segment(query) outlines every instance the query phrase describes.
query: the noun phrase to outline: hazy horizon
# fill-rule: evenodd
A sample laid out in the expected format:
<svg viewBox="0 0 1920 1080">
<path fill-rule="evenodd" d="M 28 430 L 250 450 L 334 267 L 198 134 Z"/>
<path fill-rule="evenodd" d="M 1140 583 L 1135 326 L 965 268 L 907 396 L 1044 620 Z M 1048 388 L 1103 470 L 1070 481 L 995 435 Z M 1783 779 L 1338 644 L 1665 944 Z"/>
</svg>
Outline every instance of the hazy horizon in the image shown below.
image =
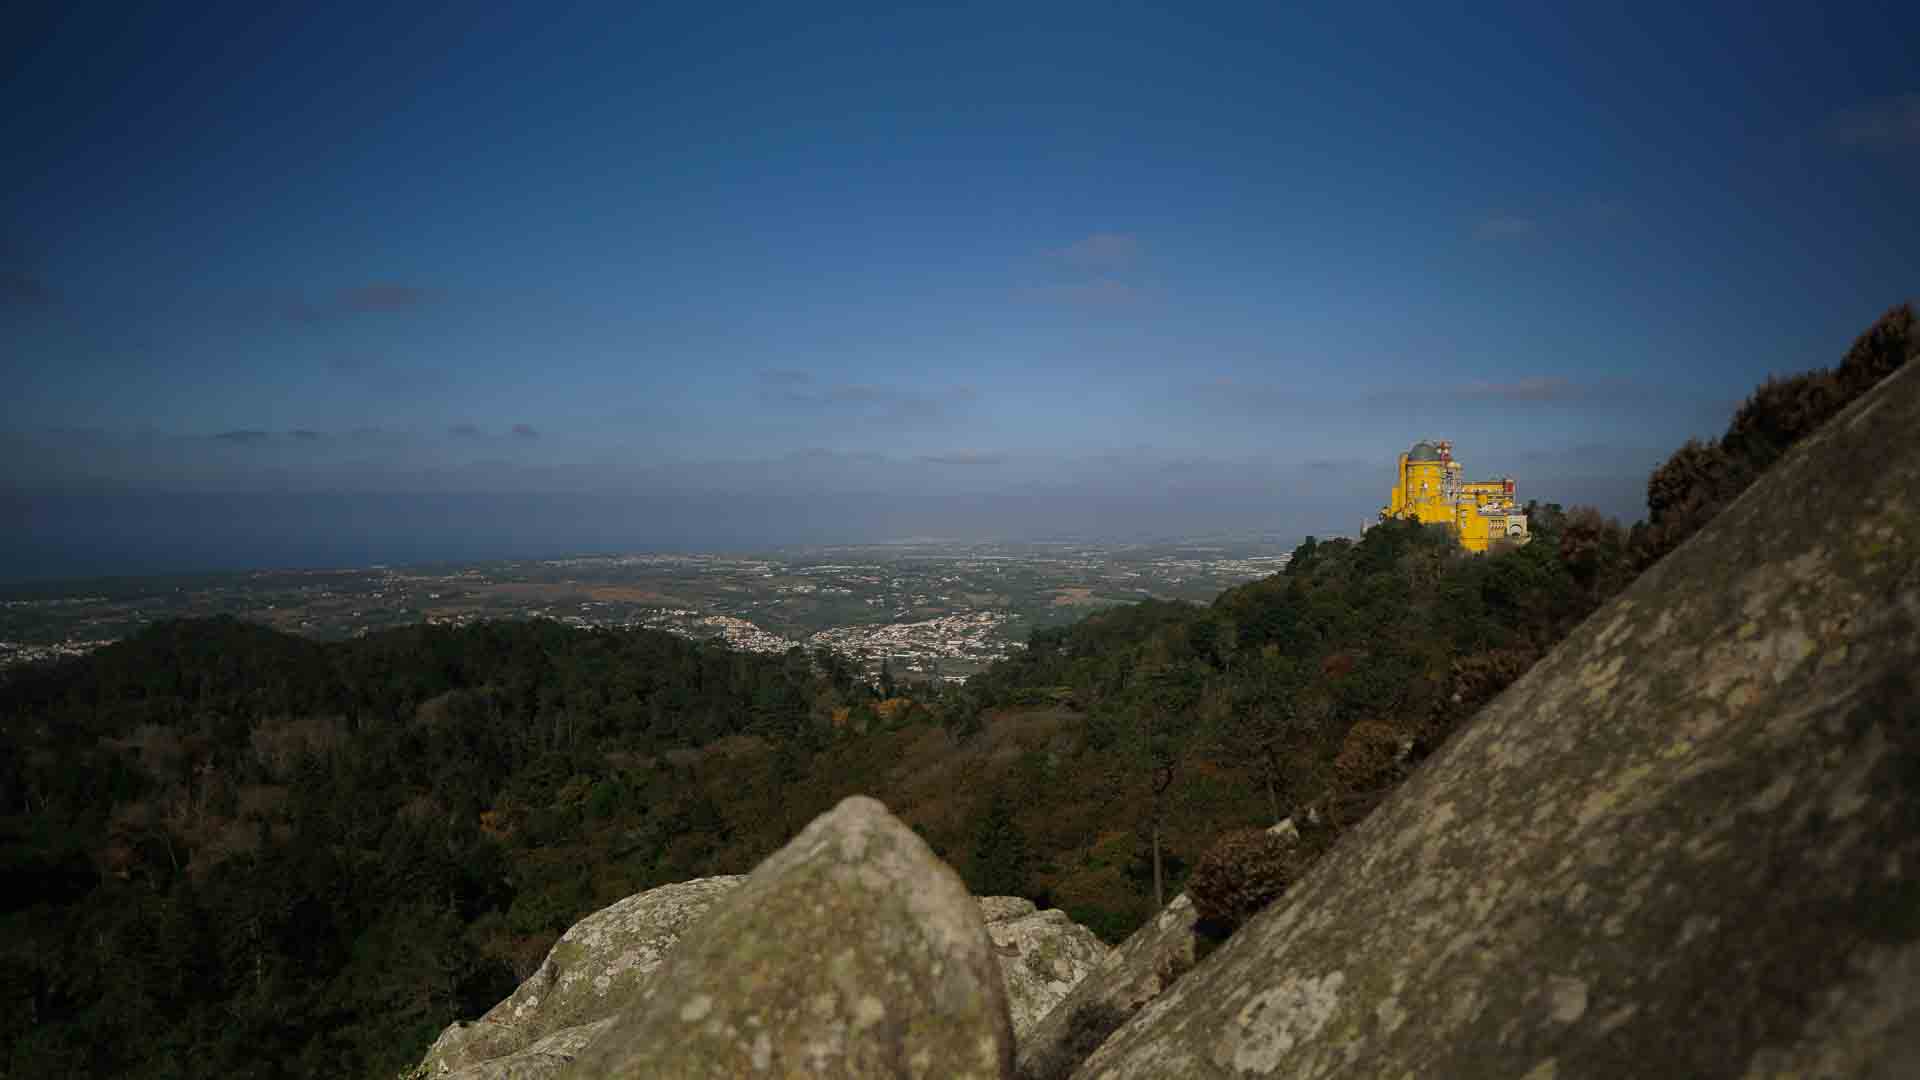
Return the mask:
<svg viewBox="0 0 1920 1080">
<path fill-rule="evenodd" d="M 1190 539 L 1227 534 L 1273 536 L 1288 544 L 1306 535 L 1354 536 L 1376 515 L 1385 495 L 1362 481 L 1392 476 L 1388 468 L 1322 464 L 1299 470 L 1331 491 L 1236 489 L 989 494 L 803 493 L 786 495 L 709 493 L 634 495 L 600 491 L 436 492 L 136 492 L 0 493 L 0 585 L 106 576 L 546 558 L 575 554 L 653 551 L 762 551 L 779 547 L 882 543 L 932 537 L 958 542 L 1075 540 L 1110 543 Z M 1562 461 L 1547 474 L 1563 478 L 1556 491 L 1521 490 L 1522 497 L 1597 507 L 1631 522 L 1645 482 L 1575 473 Z"/>
<path fill-rule="evenodd" d="M 447 9 L 210 4 L 185 12 L 29 4 L 9 26 L 3 126 L 15 166 L 0 196 L 0 581 L 153 570 L 504 557 L 519 553 L 869 541 L 928 532 L 982 538 L 1352 532 L 1385 501 L 1395 455 L 1419 438 L 1451 438 L 1470 478 L 1511 474 L 1521 495 L 1637 518 L 1648 468 L 1689 437 L 1714 435 L 1763 378 L 1830 364 L 1884 310 L 1919 293 L 1920 80 L 1909 61 L 1920 18 L 1906 5 L 1569 11 L 1532 5 L 1321 11 L 1229 4 L 1182 12 L 1109 5 L 987 5 L 959 11 L 598 5 Z"/>
</svg>

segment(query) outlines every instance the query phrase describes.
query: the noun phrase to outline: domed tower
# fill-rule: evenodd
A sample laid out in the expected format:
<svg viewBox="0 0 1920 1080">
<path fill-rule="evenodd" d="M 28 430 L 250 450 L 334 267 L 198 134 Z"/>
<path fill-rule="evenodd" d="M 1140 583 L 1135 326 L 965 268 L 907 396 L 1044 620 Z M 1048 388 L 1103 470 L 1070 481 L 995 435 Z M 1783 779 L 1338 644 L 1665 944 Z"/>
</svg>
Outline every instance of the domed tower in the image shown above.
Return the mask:
<svg viewBox="0 0 1920 1080">
<path fill-rule="evenodd" d="M 1453 491 L 1457 464 L 1452 461 L 1447 445 L 1422 440 L 1414 444 L 1408 452 L 1399 455 L 1396 477 L 1389 504 L 1381 513 L 1382 518 L 1400 518 L 1429 523 L 1453 525 L 1455 518 Z"/>
</svg>

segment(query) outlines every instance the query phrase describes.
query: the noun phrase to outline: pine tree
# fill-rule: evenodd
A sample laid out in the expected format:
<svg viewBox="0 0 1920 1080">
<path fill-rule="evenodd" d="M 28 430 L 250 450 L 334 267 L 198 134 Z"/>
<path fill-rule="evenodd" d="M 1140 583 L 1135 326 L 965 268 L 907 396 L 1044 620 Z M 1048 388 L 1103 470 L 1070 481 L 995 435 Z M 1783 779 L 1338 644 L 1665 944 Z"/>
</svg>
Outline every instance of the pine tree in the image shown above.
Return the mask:
<svg viewBox="0 0 1920 1080">
<path fill-rule="evenodd" d="M 1012 802 L 1003 791 L 996 791 L 988 804 L 986 812 L 975 832 L 972 866 L 973 870 L 971 886 L 977 895 L 1025 895 L 1031 858 L 1028 841 L 1015 820 Z"/>
</svg>

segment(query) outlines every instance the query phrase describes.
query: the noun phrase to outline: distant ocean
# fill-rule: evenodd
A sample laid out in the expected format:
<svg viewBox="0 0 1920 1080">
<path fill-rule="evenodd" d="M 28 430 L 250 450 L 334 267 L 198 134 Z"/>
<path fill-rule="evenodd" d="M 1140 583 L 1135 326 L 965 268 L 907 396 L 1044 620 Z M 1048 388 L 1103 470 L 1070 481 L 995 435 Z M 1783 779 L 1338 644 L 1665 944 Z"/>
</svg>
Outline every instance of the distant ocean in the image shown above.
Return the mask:
<svg viewBox="0 0 1920 1080">
<path fill-rule="evenodd" d="M 1269 500 L 1255 493 L 1132 496 L 1050 495 L 984 496 L 811 495 L 363 494 L 30 494 L 0 494 L 0 583 L 70 578 L 281 568 L 315 568 L 552 557 L 569 554 L 634 551 L 750 551 L 790 545 L 883 542 L 917 535 L 973 540 L 1074 537 L 1116 541 L 1191 536 L 1227 530 L 1353 532 L 1366 509 L 1353 500 Z"/>
</svg>

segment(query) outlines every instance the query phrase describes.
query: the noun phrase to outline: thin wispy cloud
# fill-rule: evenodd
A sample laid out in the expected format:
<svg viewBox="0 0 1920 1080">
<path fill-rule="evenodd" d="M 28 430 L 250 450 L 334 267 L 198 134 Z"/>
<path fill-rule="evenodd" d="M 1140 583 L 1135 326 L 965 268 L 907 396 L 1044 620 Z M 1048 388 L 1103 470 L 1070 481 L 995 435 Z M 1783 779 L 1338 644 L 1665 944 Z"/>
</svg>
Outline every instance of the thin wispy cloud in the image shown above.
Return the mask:
<svg viewBox="0 0 1920 1080">
<path fill-rule="evenodd" d="M 1634 207 L 1624 199 L 1613 197 L 1601 197 L 1587 200 L 1578 207 L 1577 217 L 1583 225 L 1601 227 L 1613 227 L 1633 222 L 1635 215 Z"/>
<path fill-rule="evenodd" d="M 1523 210 L 1505 208 L 1488 211 L 1471 222 L 1470 235 L 1475 242 L 1488 245 L 1515 244 L 1549 240 L 1563 244 L 1576 240 L 1589 243 L 1636 224 L 1636 208 L 1624 198 L 1602 192 L 1581 197 L 1528 200 L 1531 205 Z"/>
<path fill-rule="evenodd" d="M 534 440 L 540 438 L 540 432 L 530 425 L 525 423 L 515 423 L 510 430 L 515 438 L 523 440 Z"/>
<path fill-rule="evenodd" d="M 1873 150 L 1893 150 L 1920 147 L 1920 93 L 1913 93 L 1867 102 L 1842 110 L 1833 117 L 1829 129 L 1831 137 L 1841 145 L 1849 148 Z"/>
<path fill-rule="evenodd" d="M 1064 247 L 1044 252 L 1053 267 L 1048 280 L 1023 286 L 1016 291 L 1022 299 L 1041 303 L 1094 308 L 1119 308 L 1137 305 L 1148 298 L 1151 290 L 1142 285 L 1138 271 L 1144 259 L 1144 248 L 1136 236 L 1124 233 L 1096 232 Z"/>
<path fill-rule="evenodd" d="M 358 353 L 332 355 L 324 362 L 328 372 L 343 379 L 360 384 L 367 390 L 413 397 L 428 397 L 442 393 L 452 386 L 454 379 L 450 370 L 433 367 L 401 367 Z"/>
<path fill-rule="evenodd" d="M 1235 376 L 1222 376 L 1186 385 L 1179 390 L 1181 396 L 1200 399 L 1211 407 L 1230 406 L 1238 410 L 1267 411 L 1284 408 L 1297 408 L 1303 403 L 1298 391 L 1278 382 L 1242 378 Z"/>
<path fill-rule="evenodd" d="M 295 440 L 306 442 L 315 442 L 323 440 L 326 436 L 321 432 L 309 429 L 294 429 L 289 433 Z"/>
<path fill-rule="evenodd" d="M 1112 278 L 1102 278 L 1091 281 L 1063 283 L 1028 287 L 1022 290 L 1022 295 L 1031 300 L 1076 306 L 1097 307 L 1121 307 L 1139 304 L 1149 296 L 1148 291 L 1142 287 Z"/>
<path fill-rule="evenodd" d="M 1138 238 L 1130 233 L 1096 232 L 1062 248 L 1051 250 L 1048 255 L 1066 264 L 1084 270 L 1110 271 L 1128 268 L 1136 264 L 1144 256 L 1144 250 Z"/>
<path fill-rule="evenodd" d="M 1404 403 L 1428 401 L 1480 402 L 1500 404 L 1588 404 L 1631 400 L 1637 393 L 1636 387 L 1619 381 L 1580 381 L 1561 376 L 1536 375 L 1501 379 L 1480 379 L 1452 382 L 1438 382 L 1414 388 L 1398 387 L 1379 390 L 1366 395 L 1366 401 L 1374 403 Z"/>
<path fill-rule="evenodd" d="M 271 439 L 271 435 L 268 431 L 253 429 L 237 429 L 218 433 L 211 437 L 222 442 L 238 445 L 257 445 L 267 442 Z"/>
<path fill-rule="evenodd" d="M 1529 215 L 1505 212 L 1499 212 L 1486 216 L 1477 222 L 1473 231 L 1474 239 L 1484 242 L 1493 242 L 1532 239 L 1542 234 L 1540 219 Z"/>
<path fill-rule="evenodd" d="M 1318 473 L 1329 473 L 1345 471 L 1362 471 L 1379 472 L 1379 463 L 1375 461 L 1366 461 L 1358 459 L 1343 459 L 1313 458 L 1300 462 L 1300 469 Z"/>
<path fill-rule="evenodd" d="M 976 398 L 977 392 L 969 386 L 955 385 L 939 388 L 921 388 L 870 382 L 819 385 L 810 374 L 803 379 L 791 377 L 802 372 L 782 373 L 783 377 L 769 379 L 770 372 L 760 372 L 759 378 L 763 385 L 762 400 L 807 411 L 844 414 L 871 419 L 903 420 L 936 418 Z"/>
<path fill-rule="evenodd" d="M 993 453 L 968 451 L 952 452 L 953 453 L 921 455 L 916 460 L 925 464 L 965 466 L 986 466 L 1003 464 L 1006 459 L 1004 455 Z"/>
<path fill-rule="evenodd" d="M 812 373 L 801 369 L 781 368 L 764 369 L 757 373 L 757 377 L 764 383 L 777 386 L 803 386 L 810 385 L 815 381 Z"/>
<path fill-rule="evenodd" d="M 1470 400 L 1487 400 L 1521 402 L 1533 402 L 1591 398 L 1597 388 L 1578 384 L 1564 377 L 1550 376 L 1531 376 L 1505 381 L 1476 380 L 1464 384 L 1453 391 L 1456 396 Z"/>
<path fill-rule="evenodd" d="M 421 307 L 432 301 L 432 294 L 429 290 L 416 286 L 397 283 L 374 283 L 342 290 L 336 302 L 342 310 L 350 312 L 374 312 L 407 310 Z"/>
<path fill-rule="evenodd" d="M 450 436 L 463 439 L 475 439 L 483 437 L 484 433 L 479 426 L 469 423 L 459 423 L 450 426 L 447 430 Z"/>
<path fill-rule="evenodd" d="M 269 309 L 277 309 L 286 319 L 305 324 L 326 323 L 359 316 L 391 315 L 420 311 L 438 302 L 440 296 L 433 290 L 419 286 L 394 282 L 374 282 L 337 290 L 315 299 L 304 296 L 275 300 L 270 293 L 264 300 L 250 301 L 246 306 L 251 307 L 263 302 Z"/>
</svg>

